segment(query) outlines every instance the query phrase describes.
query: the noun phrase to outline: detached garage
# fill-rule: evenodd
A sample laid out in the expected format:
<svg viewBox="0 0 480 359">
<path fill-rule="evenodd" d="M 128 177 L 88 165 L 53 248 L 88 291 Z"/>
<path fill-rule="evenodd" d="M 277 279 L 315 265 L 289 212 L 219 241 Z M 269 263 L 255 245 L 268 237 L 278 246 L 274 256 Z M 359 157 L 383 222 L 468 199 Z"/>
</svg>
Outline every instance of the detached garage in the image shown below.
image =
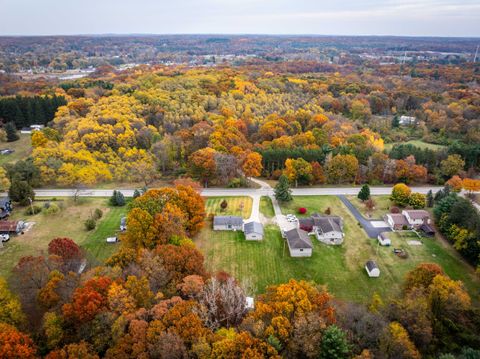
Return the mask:
<svg viewBox="0 0 480 359">
<path fill-rule="evenodd" d="M 244 226 L 244 231 L 246 240 L 262 240 L 264 235 L 264 229 L 262 224 L 258 222 L 252 221 L 253 222 L 246 223 Z"/>
<path fill-rule="evenodd" d="M 380 275 L 380 271 L 375 261 L 370 260 L 366 262 L 365 268 L 369 277 L 379 277 Z"/>
</svg>

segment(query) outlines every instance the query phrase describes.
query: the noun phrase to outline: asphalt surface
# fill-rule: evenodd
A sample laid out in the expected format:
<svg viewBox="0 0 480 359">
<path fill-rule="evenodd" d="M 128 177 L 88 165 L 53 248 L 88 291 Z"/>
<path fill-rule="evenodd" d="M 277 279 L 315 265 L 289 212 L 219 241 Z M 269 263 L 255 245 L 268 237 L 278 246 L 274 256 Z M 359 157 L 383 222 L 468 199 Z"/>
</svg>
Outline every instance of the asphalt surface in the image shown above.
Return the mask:
<svg viewBox="0 0 480 359">
<path fill-rule="evenodd" d="M 355 206 L 343 195 L 339 195 L 337 196 L 350 211 L 356 219 L 362 226 L 365 231 L 370 238 L 377 238 L 380 233 L 385 232 L 391 231 L 390 227 L 379 228 L 372 225 L 370 220 L 365 219 Z"/>
</svg>

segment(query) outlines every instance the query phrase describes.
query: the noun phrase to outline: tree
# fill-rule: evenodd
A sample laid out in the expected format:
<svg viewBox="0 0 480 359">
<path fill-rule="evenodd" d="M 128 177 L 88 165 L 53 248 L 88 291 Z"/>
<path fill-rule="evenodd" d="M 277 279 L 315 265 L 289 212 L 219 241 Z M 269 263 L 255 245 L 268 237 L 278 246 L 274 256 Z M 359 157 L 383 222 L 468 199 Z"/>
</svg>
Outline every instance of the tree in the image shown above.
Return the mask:
<svg viewBox="0 0 480 359">
<path fill-rule="evenodd" d="M 17 130 L 13 122 L 8 122 L 5 126 L 5 130 L 7 137 L 7 141 L 9 142 L 13 142 L 18 140 L 19 138 L 19 134 L 18 136 Z"/>
<path fill-rule="evenodd" d="M 408 200 L 408 204 L 414 208 L 415 209 L 420 209 L 425 208 L 426 202 L 426 197 L 424 194 L 418 193 L 411 193 Z"/>
<path fill-rule="evenodd" d="M 323 169 L 319 162 L 315 161 L 311 163 L 312 167 L 312 171 L 313 183 L 316 184 L 323 184 L 327 181 L 326 180 Z"/>
<path fill-rule="evenodd" d="M 298 186 L 298 182 L 305 184 L 309 184 L 312 179 L 312 165 L 302 158 L 296 159 L 287 159 L 285 162 L 285 170 L 284 172 L 290 182 L 291 183 L 295 183 L 296 188 Z"/>
<path fill-rule="evenodd" d="M 285 175 L 281 175 L 278 182 L 275 188 L 275 198 L 279 201 L 284 202 L 288 202 L 292 200 L 291 192 L 288 179 Z"/>
<path fill-rule="evenodd" d="M 77 271 L 83 256 L 80 248 L 72 239 L 68 238 L 55 238 L 49 243 L 48 248 L 48 253 L 51 255 L 56 255 L 62 258 L 66 270 Z"/>
<path fill-rule="evenodd" d="M 321 351 L 319 357 L 323 359 L 338 359 L 349 358 L 350 349 L 347 340 L 345 332 L 335 325 L 332 325 L 327 328 L 323 334 L 321 345 Z"/>
<path fill-rule="evenodd" d="M 430 285 L 435 277 L 444 273 L 441 267 L 434 263 L 421 263 L 416 268 L 407 273 L 404 285 L 406 292 L 414 288 L 420 288 L 427 289 Z"/>
<path fill-rule="evenodd" d="M 86 359 L 99 359 L 100 357 L 96 354 L 92 345 L 83 341 L 79 343 L 74 343 L 66 345 L 61 349 L 56 350 L 48 354 L 44 359 L 79 359 L 77 358 Z"/>
<path fill-rule="evenodd" d="M 460 192 L 462 188 L 462 179 L 457 175 L 455 175 L 447 181 L 446 184 L 450 186 L 451 189 L 455 192 Z"/>
<path fill-rule="evenodd" d="M 405 329 L 400 323 L 396 322 L 392 322 L 389 326 L 387 331 L 383 337 L 380 342 L 380 348 L 382 352 L 386 354 L 388 358 L 409 359 L 419 359 L 421 358 L 420 354 L 414 344 L 410 339 L 408 333 Z"/>
<path fill-rule="evenodd" d="M 11 185 L 9 192 L 9 196 L 14 202 L 18 202 L 21 205 L 25 206 L 30 204 L 30 201 L 34 201 L 35 195 L 33 189 L 26 181 L 14 180 Z"/>
<path fill-rule="evenodd" d="M 220 206 L 223 212 L 224 211 L 225 211 L 228 205 L 228 202 L 224 199 L 220 204 Z"/>
<path fill-rule="evenodd" d="M 465 165 L 465 162 L 460 155 L 456 154 L 452 154 L 454 155 L 449 155 L 445 160 L 441 161 L 440 165 L 440 169 L 443 175 L 447 177 L 451 177 L 459 174 L 459 172 L 463 170 Z"/>
<path fill-rule="evenodd" d="M 216 166 L 215 157 L 216 151 L 210 147 L 206 147 L 195 152 L 189 157 L 190 170 L 193 176 L 202 180 L 206 187 L 208 186 L 208 182 L 214 178 L 216 173 Z"/>
<path fill-rule="evenodd" d="M 116 206 L 120 207 L 125 205 L 125 199 L 123 193 L 120 191 L 114 190 L 111 197 L 110 196 L 109 202 L 111 206 Z"/>
<path fill-rule="evenodd" d="M 363 202 L 364 202 L 370 198 L 370 189 L 368 185 L 369 184 L 364 184 L 359 192 L 357 197 Z"/>
<path fill-rule="evenodd" d="M 475 179 L 465 178 L 462 182 L 462 187 L 471 194 L 474 192 L 476 192 L 480 191 L 480 180 Z"/>
<path fill-rule="evenodd" d="M 243 162 L 242 167 L 242 172 L 243 170 L 245 176 L 248 177 L 257 177 L 261 175 L 261 172 L 263 168 L 262 163 L 262 155 L 257 152 L 251 152 L 249 153 L 248 153 Z"/>
<path fill-rule="evenodd" d="M 24 359 L 37 358 L 37 351 L 35 346 L 33 342 L 28 335 L 24 334 L 20 332 L 14 327 L 8 324 L 4 323 L 0 323 L 0 358 L 2 359 L 19 358 Z"/>
<path fill-rule="evenodd" d="M 332 158 L 327 164 L 327 177 L 328 183 L 338 184 L 339 183 L 354 183 L 359 168 L 359 164 L 357 159 L 352 155 L 343 155 L 339 154 Z"/>
<path fill-rule="evenodd" d="M 398 183 L 393 187 L 392 192 L 390 198 L 390 200 L 400 206 L 405 206 L 409 204 L 409 199 L 411 191 L 411 189 L 406 185 L 402 183 Z"/>
<path fill-rule="evenodd" d="M 0 167 L 0 191 L 8 191 L 8 190 L 10 186 L 10 179 L 8 178 L 6 170 L 2 167 Z"/>
<path fill-rule="evenodd" d="M 429 190 L 426 197 L 426 203 L 428 208 L 432 208 L 434 204 L 434 198 L 432 190 Z"/>
<path fill-rule="evenodd" d="M 25 321 L 25 316 L 22 311 L 21 304 L 17 297 L 12 294 L 9 289 L 5 280 L 0 277 L 0 322 L 17 326 Z"/>
</svg>

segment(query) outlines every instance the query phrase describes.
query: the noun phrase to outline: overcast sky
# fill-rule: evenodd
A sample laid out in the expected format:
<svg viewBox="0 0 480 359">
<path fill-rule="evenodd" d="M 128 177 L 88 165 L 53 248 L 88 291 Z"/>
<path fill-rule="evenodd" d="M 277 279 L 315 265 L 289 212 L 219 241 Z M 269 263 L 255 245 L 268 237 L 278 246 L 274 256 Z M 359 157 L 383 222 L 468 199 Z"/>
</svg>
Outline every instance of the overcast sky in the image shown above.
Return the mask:
<svg viewBox="0 0 480 359">
<path fill-rule="evenodd" d="M 384 35 L 441 36 L 480 36 L 480 0 L 285 0 L 0 0 L 0 35 L 104 34 L 111 33 L 120 34 L 139 33 L 162 34 L 208 33 L 227 34 L 295 34 Z"/>
</svg>

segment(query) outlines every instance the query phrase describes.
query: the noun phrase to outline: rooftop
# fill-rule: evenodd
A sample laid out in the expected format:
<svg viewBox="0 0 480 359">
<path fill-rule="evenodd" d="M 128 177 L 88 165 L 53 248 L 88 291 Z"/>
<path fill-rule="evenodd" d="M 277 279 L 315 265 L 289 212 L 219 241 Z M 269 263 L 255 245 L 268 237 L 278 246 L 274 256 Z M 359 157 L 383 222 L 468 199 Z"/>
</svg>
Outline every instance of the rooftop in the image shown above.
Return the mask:
<svg viewBox="0 0 480 359">
<path fill-rule="evenodd" d="M 298 249 L 313 248 L 312 242 L 311 241 L 307 233 L 303 230 L 296 228 L 293 229 L 286 232 L 285 231 L 285 235 L 290 248 L 294 249 Z"/>
</svg>

